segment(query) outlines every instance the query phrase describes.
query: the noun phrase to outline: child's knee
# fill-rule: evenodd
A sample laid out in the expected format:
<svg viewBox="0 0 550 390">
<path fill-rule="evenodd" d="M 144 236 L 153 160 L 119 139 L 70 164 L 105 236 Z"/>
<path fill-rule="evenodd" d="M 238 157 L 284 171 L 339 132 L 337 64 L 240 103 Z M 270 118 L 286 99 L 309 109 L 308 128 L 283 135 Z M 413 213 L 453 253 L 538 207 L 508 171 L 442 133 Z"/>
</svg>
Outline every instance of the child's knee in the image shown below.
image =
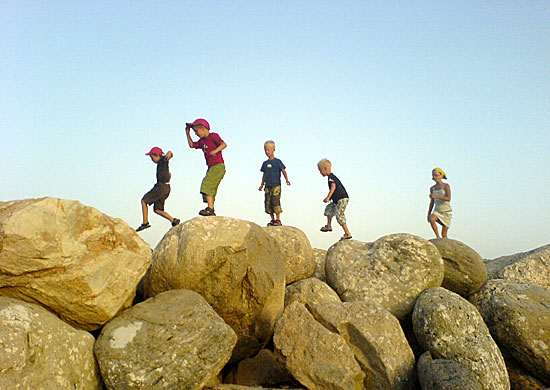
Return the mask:
<svg viewBox="0 0 550 390">
<path fill-rule="evenodd" d="M 162 215 L 163 211 L 164 210 L 154 209 L 154 212 L 159 215 Z"/>
</svg>

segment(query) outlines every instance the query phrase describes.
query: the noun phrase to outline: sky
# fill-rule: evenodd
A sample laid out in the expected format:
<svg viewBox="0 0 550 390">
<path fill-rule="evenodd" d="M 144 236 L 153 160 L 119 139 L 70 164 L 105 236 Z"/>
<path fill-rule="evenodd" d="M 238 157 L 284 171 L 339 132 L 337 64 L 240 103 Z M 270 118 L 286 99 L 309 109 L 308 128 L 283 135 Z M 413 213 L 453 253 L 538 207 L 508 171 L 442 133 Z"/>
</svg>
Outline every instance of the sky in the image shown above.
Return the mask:
<svg viewBox="0 0 550 390">
<path fill-rule="evenodd" d="M 228 146 L 223 152 L 228 172 L 221 183 L 215 208 L 218 215 L 249 220 L 264 226 L 270 219 L 263 210 L 263 192 L 259 192 L 265 140 L 276 141 L 276 156 L 286 164 L 291 186 L 282 185 L 283 224 L 298 227 L 306 233 L 314 247 L 326 249 L 340 238 L 342 231 L 336 224 L 333 233 L 320 233 L 328 186 L 315 164 L 326 157 L 351 196 L 346 215 L 354 239 L 371 242 L 387 234 L 405 232 L 428 238 L 434 237 L 427 220 L 432 167 L 445 169 L 452 192 L 453 219 L 448 237 L 464 242 L 486 259 L 528 250 L 550 243 L 550 58 L 550 1 L 134 1 L 0 1 L 0 149 L 2 153 L 0 201 L 48 196 L 76 200 L 137 227 L 141 222 L 140 198 L 155 184 L 155 166 L 145 154 L 154 145 L 173 152 L 171 192 L 165 210 L 183 221 L 194 218 L 203 206 L 199 190 L 206 168 L 202 152 L 188 148 L 184 123 L 205 117 Z M 170 223 L 150 211 L 151 228 L 139 233 L 154 248 L 170 227 Z"/>
</svg>

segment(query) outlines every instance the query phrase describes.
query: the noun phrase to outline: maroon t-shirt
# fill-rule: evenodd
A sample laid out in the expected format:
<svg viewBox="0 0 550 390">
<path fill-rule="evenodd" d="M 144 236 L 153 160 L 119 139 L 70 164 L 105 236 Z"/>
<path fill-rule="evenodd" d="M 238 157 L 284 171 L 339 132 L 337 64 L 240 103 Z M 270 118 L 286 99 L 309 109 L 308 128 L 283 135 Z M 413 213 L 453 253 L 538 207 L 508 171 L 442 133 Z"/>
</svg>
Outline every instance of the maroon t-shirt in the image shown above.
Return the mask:
<svg viewBox="0 0 550 390">
<path fill-rule="evenodd" d="M 210 167 L 224 162 L 222 152 L 218 152 L 214 157 L 209 154 L 218 147 L 223 141 L 217 133 L 210 132 L 207 137 L 199 139 L 199 141 L 193 143 L 194 148 L 203 150 L 207 165 Z"/>
</svg>

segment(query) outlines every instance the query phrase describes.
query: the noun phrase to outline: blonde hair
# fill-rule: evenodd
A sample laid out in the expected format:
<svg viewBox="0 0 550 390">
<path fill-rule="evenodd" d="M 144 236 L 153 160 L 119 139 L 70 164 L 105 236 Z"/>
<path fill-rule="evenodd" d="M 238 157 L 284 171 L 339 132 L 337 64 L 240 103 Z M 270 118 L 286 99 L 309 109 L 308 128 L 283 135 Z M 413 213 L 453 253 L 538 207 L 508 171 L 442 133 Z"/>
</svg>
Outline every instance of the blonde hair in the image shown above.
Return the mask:
<svg viewBox="0 0 550 390">
<path fill-rule="evenodd" d="M 275 146 L 275 142 L 273 140 L 269 140 L 264 143 L 264 147 L 268 145 L 273 145 L 274 148 Z"/>
<path fill-rule="evenodd" d="M 331 163 L 328 159 L 324 158 L 325 159 L 320 160 L 317 165 L 319 168 L 326 167 L 331 168 L 332 164 Z"/>
</svg>

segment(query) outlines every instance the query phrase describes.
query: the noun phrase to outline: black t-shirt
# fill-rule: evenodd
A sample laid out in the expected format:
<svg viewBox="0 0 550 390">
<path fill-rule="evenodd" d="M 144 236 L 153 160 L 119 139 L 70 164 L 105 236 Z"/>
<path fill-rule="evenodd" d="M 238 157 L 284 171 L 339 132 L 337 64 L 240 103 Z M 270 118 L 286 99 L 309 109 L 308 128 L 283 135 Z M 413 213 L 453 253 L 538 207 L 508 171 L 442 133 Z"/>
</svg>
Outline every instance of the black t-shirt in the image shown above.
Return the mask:
<svg viewBox="0 0 550 390">
<path fill-rule="evenodd" d="M 332 173 L 328 175 L 328 182 L 329 190 L 334 182 L 336 184 L 336 188 L 331 198 L 332 202 L 338 202 L 340 199 L 349 198 L 349 197 L 345 188 L 337 177 Z"/>
<path fill-rule="evenodd" d="M 159 161 L 158 160 L 157 166 L 157 170 L 156 174 L 157 182 L 167 183 L 170 181 L 169 164 L 169 160 L 164 156 L 163 155 Z"/>
</svg>

